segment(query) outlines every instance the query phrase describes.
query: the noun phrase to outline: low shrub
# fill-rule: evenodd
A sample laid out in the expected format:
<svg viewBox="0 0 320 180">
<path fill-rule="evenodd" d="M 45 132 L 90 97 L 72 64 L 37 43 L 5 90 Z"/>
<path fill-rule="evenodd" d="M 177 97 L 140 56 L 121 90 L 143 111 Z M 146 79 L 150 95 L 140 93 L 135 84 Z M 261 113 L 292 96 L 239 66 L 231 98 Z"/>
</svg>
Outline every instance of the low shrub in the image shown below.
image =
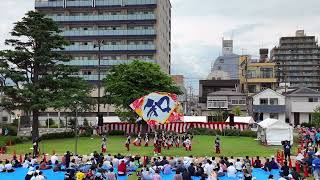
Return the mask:
<svg viewBox="0 0 320 180">
<path fill-rule="evenodd" d="M 110 132 L 109 131 L 108 135 L 113 136 L 125 135 L 125 132 L 120 130 L 115 130 Z"/>
<path fill-rule="evenodd" d="M 301 123 L 300 126 L 303 127 L 308 127 L 309 128 L 317 126 L 316 125 L 312 123 L 308 123 L 304 122 L 305 123 Z"/>
<path fill-rule="evenodd" d="M 252 137 L 256 138 L 257 136 L 257 132 L 249 130 L 245 130 L 240 132 L 240 136 L 247 137 Z"/>
<path fill-rule="evenodd" d="M 5 135 L 6 128 L 8 130 L 8 134 L 6 135 L 11 136 L 17 136 L 17 127 L 15 125 L 11 124 L 3 124 L 2 127 L 2 135 Z"/>
<path fill-rule="evenodd" d="M 75 134 L 74 132 L 61 132 L 63 133 L 59 133 L 43 134 L 41 137 L 41 139 L 45 140 L 54 139 L 61 139 L 68 138 L 72 138 L 76 135 Z"/>
</svg>

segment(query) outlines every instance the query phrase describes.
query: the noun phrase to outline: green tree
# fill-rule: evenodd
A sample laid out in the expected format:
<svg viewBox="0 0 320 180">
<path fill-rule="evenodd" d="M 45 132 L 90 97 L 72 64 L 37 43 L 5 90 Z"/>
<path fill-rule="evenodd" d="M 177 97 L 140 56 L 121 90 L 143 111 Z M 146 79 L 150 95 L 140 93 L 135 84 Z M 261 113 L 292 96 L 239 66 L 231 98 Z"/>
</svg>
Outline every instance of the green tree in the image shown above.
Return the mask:
<svg viewBox="0 0 320 180">
<path fill-rule="evenodd" d="M 320 127 L 320 106 L 317 106 L 313 113 L 312 114 L 312 123 L 318 127 Z"/>
<path fill-rule="evenodd" d="M 239 106 L 235 106 L 232 110 L 232 114 L 234 114 L 236 116 L 242 116 L 243 112 L 242 114 L 241 107 Z"/>
<path fill-rule="evenodd" d="M 58 109 L 63 108 L 69 108 L 74 106 L 74 100 L 80 101 L 89 98 L 91 87 L 81 78 L 71 75 L 79 70 L 75 67 L 65 65 L 61 62 L 67 62 L 71 59 L 65 54 L 62 51 L 68 43 L 63 37 L 59 35 L 60 31 L 58 25 L 51 19 L 46 17 L 42 14 L 30 10 L 22 20 L 16 23 L 11 33 L 12 39 L 5 40 L 5 44 L 13 48 L 1 51 L 0 56 L 1 61 L 0 66 L 0 75 L 3 80 L 9 80 L 13 82 L 11 86 L 5 85 L 0 88 L 5 95 L 1 102 L 1 106 L 11 110 L 20 109 L 31 115 L 32 113 L 32 137 L 33 141 L 37 140 L 39 136 L 39 119 L 38 119 L 40 112 L 50 108 Z"/>
<path fill-rule="evenodd" d="M 120 118 L 127 120 L 129 119 L 133 120 L 136 116 L 133 112 L 129 106 L 133 101 L 139 98 L 152 92 L 166 92 L 178 94 L 181 94 L 181 90 L 174 83 L 170 76 L 161 71 L 160 66 L 154 63 L 150 63 L 136 60 L 129 64 L 123 64 L 116 66 L 112 67 L 109 74 L 106 79 L 104 79 L 103 85 L 107 94 L 104 99 L 105 99 L 105 103 L 113 104 L 117 109 L 117 114 L 123 117 Z"/>
</svg>

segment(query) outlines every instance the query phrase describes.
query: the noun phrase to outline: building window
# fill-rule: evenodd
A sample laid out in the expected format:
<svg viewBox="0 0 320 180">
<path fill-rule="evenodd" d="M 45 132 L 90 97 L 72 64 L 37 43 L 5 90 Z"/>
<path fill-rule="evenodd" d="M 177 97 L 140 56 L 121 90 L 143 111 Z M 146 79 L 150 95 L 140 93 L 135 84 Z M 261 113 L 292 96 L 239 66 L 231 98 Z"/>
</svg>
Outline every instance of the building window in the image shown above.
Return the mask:
<svg viewBox="0 0 320 180">
<path fill-rule="evenodd" d="M 239 104 L 238 100 L 232 100 L 231 103 L 233 105 L 238 105 Z"/>
<path fill-rule="evenodd" d="M 270 98 L 270 105 L 278 105 L 278 99 L 276 98 Z"/>
<path fill-rule="evenodd" d="M 266 98 L 261 98 L 260 101 L 260 105 L 268 105 L 268 99 Z"/>
<path fill-rule="evenodd" d="M 278 119 L 279 117 L 278 113 L 270 113 L 270 118 L 274 119 Z"/>
<path fill-rule="evenodd" d="M 8 117 L 2 117 L 2 122 L 7 122 L 8 121 Z"/>
<path fill-rule="evenodd" d="M 246 103 L 246 101 L 244 100 L 239 100 L 239 104 L 241 105 L 245 105 Z"/>
<path fill-rule="evenodd" d="M 248 89 L 249 93 L 255 93 L 256 91 L 256 85 L 248 85 Z"/>
<path fill-rule="evenodd" d="M 220 63 L 224 63 L 224 59 L 220 59 Z"/>
<path fill-rule="evenodd" d="M 318 98 L 314 97 L 310 97 L 309 100 L 309 102 L 318 102 Z"/>
</svg>

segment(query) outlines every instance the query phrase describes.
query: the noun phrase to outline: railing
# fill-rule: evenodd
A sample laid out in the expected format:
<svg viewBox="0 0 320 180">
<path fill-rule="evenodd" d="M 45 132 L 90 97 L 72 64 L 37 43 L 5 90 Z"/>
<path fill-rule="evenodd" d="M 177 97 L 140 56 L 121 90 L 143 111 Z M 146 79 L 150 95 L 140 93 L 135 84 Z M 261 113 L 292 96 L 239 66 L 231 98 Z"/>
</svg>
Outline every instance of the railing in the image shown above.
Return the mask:
<svg viewBox="0 0 320 180">
<path fill-rule="evenodd" d="M 68 62 L 61 62 L 61 64 L 76 66 L 98 66 L 99 62 L 99 60 L 72 60 Z M 129 64 L 133 62 L 135 60 L 101 60 L 100 63 L 101 66 L 110 66 L 124 64 Z M 149 62 L 154 63 L 157 61 L 153 60 L 143 60 L 145 62 Z"/>
<path fill-rule="evenodd" d="M 61 1 L 35 1 L 35 5 L 36 9 L 38 7 L 62 7 L 60 8 L 64 7 L 64 3 L 63 0 L 59 0 Z"/>
<path fill-rule="evenodd" d="M 127 51 L 144 50 L 156 50 L 156 46 L 154 45 L 105 45 L 101 47 L 101 51 Z M 72 45 L 65 47 L 64 51 L 97 51 L 97 48 L 92 47 L 94 46 L 86 45 Z"/>
<path fill-rule="evenodd" d="M 139 35 L 154 35 L 156 34 L 156 30 L 152 30 L 152 29 L 150 30 L 73 30 L 63 31 L 61 34 L 61 35 L 66 37 L 73 36 L 120 36 Z"/>
<path fill-rule="evenodd" d="M 120 15 L 90 15 L 72 16 L 62 16 L 52 15 L 47 15 L 55 21 L 61 22 L 80 21 L 115 21 L 134 20 L 155 20 L 156 18 L 155 14 L 139 14 L 135 15 L 129 14 L 125 15 L 124 14 Z"/>
<path fill-rule="evenodd" d="M 142 5 L 155 5 L 157 4 L 157 0 L 95 0 L 95 6 L 123 6 Z M 35 5 L 36 8 L 55 7 L 64 7 L 64 0 L 50 1 L 46 1 L 36 0 Z M 69 7 L 86 7 L 90 6 L 91 8 L 94 4 L 93 5 L 92 0 L 76 0 L 70 1 L 66 0 L 66 6 Z"/>
</svg>

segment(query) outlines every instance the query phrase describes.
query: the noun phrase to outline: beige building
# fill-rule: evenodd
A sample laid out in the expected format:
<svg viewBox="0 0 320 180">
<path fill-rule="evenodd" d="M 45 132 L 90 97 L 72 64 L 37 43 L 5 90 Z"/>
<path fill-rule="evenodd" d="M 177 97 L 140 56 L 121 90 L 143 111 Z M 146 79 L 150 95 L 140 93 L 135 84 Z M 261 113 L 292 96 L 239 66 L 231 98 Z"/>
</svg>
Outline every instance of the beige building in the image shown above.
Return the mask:
<svg viewBox="0 0 320 180">
<path fill-rule="evenodd" d="M 161 68 L 165 73 L 170 74 L 171 64 L 171 5 L 170 0 L 35 0 L 35 7 L 36 11 L 44 13 L 58 23 L 63 35 L 71 44 L 66 47 L 64 51 L 72 56 L 72 60 L 66 64 L 76 66 L 80 69 L 77 75 L 94 84 L 98 84 L 99 80 L 98 71 L 100 53 L 101 80 L 106 77 L 108 69 L 112 66 L 131 62 L 136 59 L 159 64 Z M 101 113 L 105 116 L 114 115 L 114 108 L 107 106 L 101 105 Z M 51 117 L 58 117 L 58 112 L 51 111 L 44 113 L 44 118 Z M 82 116 L 94 119 L 97 114 L 97 110 Z M 94 91 L 92 97 L 98 97 L 97 91 Z M 101 48 L 96 47 L 100 41 Z M 103 91 L 101 90 L 101 97 Z"/>
<path fill-rule="evenodd" d="M 250 56 L 240 56 L 239 63 L 239 72 L 240 86 L 241 92 L 246 93 L 249 95 L 253 95 L 267 89 L 272 89 L 274 90 L 277 86 L 276 70 L 275 68 L 276 64 L 272 62 L 268 61 L 268 59 L 253 60 Z"/>
</svg>

